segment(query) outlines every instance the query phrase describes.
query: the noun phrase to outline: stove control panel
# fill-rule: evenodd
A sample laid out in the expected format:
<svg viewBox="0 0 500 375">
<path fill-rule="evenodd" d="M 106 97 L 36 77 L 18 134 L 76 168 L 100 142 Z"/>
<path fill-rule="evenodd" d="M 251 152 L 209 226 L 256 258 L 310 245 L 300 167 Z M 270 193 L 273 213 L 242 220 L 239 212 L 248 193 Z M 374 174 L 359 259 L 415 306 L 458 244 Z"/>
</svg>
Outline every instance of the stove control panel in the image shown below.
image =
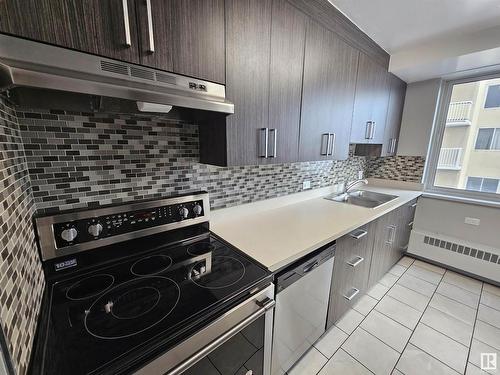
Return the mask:
<svg viewBox="0 0 500 375">
<path fill-rule="evenodd" d="M 204 215 L 204 203 L 202 199 L 189 202 L 179 203 L 146 209 L 130 211 L 73 221 L 59 223 L 53 224 L 56 246 L 60 248 L 113 236 L 134 232 L 144 229 L 195 219 Z"/>
</svg>

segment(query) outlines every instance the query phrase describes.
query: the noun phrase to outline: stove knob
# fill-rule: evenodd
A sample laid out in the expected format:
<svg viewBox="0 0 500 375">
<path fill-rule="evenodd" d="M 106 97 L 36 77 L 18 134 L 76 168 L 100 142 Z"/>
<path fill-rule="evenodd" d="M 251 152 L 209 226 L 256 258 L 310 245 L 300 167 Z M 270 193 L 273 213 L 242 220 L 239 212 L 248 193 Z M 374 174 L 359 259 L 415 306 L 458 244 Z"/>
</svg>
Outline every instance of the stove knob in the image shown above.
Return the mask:
<svg viewBox="0 0 500 375">
<path fill-rule="evenodd" d="M 103 229 L 103 226 L 99 223 L 95 224 L 93 224 L 88 227 L 88 232 L 91 236 L 98 237 L 101 233 Z"/>
<path fill-rule="evenodd" d="M 193 211 L 196 216 L 197 216 L 201 215 L 202 211 L 202 209 L 201 205 L 197 204 L 196 203 L 193 207 Z"/>
<path fill-rule="evenodd" d="M 187 218 L 189 214 L 189 210 L 187 208 L 183 207 L 182 206 L 179 210 L 179 214 L 181 218 L 181 220 L 185 219 Z"/>
<path fill-rule="evenodd" d="M 60 236 L 61 236 L 62 239 L 67 242 L 71 242 L 77 237 L 78 233 L 77 229 L 73 227 L 72 228 L 68 228 L 62 231 Z"/>
</svg>

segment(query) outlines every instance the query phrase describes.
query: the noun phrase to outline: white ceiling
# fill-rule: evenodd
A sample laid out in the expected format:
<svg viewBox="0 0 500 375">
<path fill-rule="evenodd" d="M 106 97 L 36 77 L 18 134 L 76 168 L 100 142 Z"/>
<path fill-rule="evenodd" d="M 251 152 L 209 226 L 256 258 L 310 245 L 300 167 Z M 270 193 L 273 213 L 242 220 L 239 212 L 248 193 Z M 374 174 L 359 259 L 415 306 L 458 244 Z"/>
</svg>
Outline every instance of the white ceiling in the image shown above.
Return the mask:
<svg viewBox="0 0 500 375">
<path fill-rule="evenodd" d="M 500 25 L 500 0 L 328 0 L 391 55 L 405 48 L 431 40 L 436 37 L 443 37 L 448 35 L 475 32 L 482 29 Z"/>
</svg>

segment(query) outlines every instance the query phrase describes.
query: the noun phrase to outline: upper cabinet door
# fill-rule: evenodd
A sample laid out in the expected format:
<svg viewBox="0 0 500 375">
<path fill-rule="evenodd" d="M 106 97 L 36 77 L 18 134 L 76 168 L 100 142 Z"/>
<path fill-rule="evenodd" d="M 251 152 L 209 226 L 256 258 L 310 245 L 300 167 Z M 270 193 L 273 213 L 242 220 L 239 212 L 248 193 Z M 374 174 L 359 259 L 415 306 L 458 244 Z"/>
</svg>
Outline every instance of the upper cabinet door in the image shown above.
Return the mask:
<svg viewBox="0 0 500 375">
<path fill-rule="evenodd" d="M 136 0 L 138 17 L 140 28 L 140 51 L 142 64 L 177 73 L 220 83 L 225 83 L 224 38 L 224 0 L 153 0 L 149 2 L 145 0 Z"/>
<path fill-rule="evenodd" d="M 382 156 L 386 156 L 395 155 L 397 150 L 397 146 L 401 125 L 404 104 L 406 91 L 406 83 L 394 75 L 389 73 L 390 93 L 386 124 L 382 152 Z"/>
<path fill-rule="evenodd" d="M 269 112 L 269 76 L 270 54 L 271 14 L 272 0 L 232 0 L 226 2 L 226 97 L 235 104 L 235 113 L 226 118 L 227 165 L 234 165 L 257 164 L 264 161 L 259 155 L 263 152 L 260 142 L 263 128 L 268 128 Z"/>
<path fill-rule="evenodd" d="M 352 124 L 351 139 L 351 143 L 369 143 L 382 144 L 384 139 L 384 132 L 386 120 L 389 96 L 389 87 L 387 70 L 363 53 L 360 53 L 353 118 Z"/>
<path fill-rule="evenodd" d="M 334 159 L 344 159 L 348 157 L 349 141 L 359 52 L 345 43 L 338 36 L 311 20 L 308 25 L 306 41 L 300 138 L 299 161 Z"/>
<path fill-rule="evenodd" d="M 31 39 L 125 61 L 140 63 L 134 1 L 110 0 L 7 0 L 0 2 L 0 31 Z"/>
<path fill-rule="evenodd" d="M 308 18 L 285 0 L 273 0 L 271 38 L 270 83 L 269 112 L 269 127 L 271 131 L 271 135 L 276 136 L 276 150 L 274 144 L 270 145 L 272 157 L 264 160 L 269 163 L 298 161 L 298 149 L 301 106 L 304 50 L 307 22 Z M 274 138 L 270 138 L 273 143 Z"/>
</svg>

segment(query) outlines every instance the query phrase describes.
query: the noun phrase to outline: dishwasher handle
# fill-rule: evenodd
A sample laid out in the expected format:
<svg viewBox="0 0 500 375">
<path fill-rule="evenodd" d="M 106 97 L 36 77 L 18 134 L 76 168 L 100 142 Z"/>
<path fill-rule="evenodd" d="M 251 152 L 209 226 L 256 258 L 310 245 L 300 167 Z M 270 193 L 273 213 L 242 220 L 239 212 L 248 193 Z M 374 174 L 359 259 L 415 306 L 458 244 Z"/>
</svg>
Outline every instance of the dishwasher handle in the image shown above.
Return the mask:
<svg viewBox="0 0 500 375">
<path fill-rule="evenodd" d="M 303 268 L 303 273 L 305 274 L 311 271 L 317 267 L 318 267 L 319 263 L 319 260 L 315 260 L 315 261 L 309 264 Z"/>
</svg>

